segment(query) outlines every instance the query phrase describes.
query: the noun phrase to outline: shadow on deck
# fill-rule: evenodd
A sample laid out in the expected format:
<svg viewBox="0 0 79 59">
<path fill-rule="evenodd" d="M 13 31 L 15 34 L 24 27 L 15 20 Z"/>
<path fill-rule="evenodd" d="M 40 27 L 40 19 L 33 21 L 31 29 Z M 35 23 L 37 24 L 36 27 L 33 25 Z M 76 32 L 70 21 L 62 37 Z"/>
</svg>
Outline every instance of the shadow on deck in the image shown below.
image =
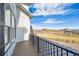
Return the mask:
<svg viewBox="0 0 79 59">
<path fill-rule="evenodd" d="M 17 44 L 13 52 L 12 56 L 38 56 L 38 54 L 34 47 L 33 47 L 31 42 L 29 41 L 23 41 L 25 42 L 21 42 L 17 43 Z"/>
</svg>

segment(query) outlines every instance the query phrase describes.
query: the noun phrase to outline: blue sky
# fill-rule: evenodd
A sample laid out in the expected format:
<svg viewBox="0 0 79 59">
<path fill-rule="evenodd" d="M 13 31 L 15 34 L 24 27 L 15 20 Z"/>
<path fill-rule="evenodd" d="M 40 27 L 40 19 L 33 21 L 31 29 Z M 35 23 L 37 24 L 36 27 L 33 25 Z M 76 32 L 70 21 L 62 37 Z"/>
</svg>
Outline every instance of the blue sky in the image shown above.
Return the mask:
<svg viewBox="0 0 79 59">
<path fill-rule="evenodd" d="M 31 25 L 32 25 L 34 29 L 41 29 L 45 28 L 50 29 L 62 29 L 66 28 L 73 29 L 79 29 L 79 3 L 63 3 L 65 4 L 61 3 L 55 3 L 49 4 L 51 3 L 47 3 L 43 4 L 45 3 L 42 3 L 38 4 L 31 4 L 29 8 L 29 10 L 33 16 L 32 18 Z"/>
</svg>

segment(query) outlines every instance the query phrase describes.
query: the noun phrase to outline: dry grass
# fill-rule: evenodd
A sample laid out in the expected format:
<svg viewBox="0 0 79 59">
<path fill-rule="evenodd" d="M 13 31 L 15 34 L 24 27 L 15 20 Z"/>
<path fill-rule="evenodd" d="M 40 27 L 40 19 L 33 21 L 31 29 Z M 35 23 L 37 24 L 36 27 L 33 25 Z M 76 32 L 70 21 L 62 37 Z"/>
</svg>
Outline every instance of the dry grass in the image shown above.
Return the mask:
<svg viewBox="0 0 79 59">
<path fill-rule="evenodd" d="M 34 32 L 37 36 L 45 38 L 48 40 L 54 41 L 58 43 L 72 48 L 79 51 L 79 35 L 74 34 L 64 35 L 63 31 L 50 30 L 42 30 L 40 31 L 36 30 L 38 31 L 35 30 Z"/>
<path fill-rule="evenodd" d="M 42 30 L 38 31 L 34 31 L 34 33 L 38 36 L 51 39 L 53 40 L 66 42 L 73 43 L 79 43 L 79 35 L 73 34 L 66 35 L 62 32 L 64 31 L 60 31 L 50 30 Z"/>
</svg>

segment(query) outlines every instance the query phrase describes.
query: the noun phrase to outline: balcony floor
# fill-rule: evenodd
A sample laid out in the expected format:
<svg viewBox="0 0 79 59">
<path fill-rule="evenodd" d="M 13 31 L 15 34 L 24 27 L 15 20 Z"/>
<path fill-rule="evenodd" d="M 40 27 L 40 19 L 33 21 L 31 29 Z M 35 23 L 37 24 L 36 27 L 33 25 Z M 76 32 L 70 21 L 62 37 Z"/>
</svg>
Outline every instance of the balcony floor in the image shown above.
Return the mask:
<svg viewBox="0 0 79 59">
<path fill-rule="evenodd" d="M 33 47 L 31 42 L 29 41 L 23 41 L 25 42 L 21 42 L 17 43 L 17 44 L 13 52 L 12 56 L 38 56 L 38 55 L 34 47 Z"/>
</svg>

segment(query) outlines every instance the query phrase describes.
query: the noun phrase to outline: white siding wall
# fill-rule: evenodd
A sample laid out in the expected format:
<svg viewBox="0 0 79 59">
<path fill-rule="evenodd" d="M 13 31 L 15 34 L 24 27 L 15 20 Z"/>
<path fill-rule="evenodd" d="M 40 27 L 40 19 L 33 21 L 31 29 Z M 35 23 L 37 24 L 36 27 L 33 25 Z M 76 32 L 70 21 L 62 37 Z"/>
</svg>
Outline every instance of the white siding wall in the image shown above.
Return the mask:
<svg viewBox="0 0 79 59">
<path fill-rule="evenodd" d="M 27 16 L 22 12 L 21 11 L 18 24 L 17 31 L 17 42 L 19 42 L 29 40 L 28 37 L 29 37 L 30 29 L 30 20 L 28 16 Z"/>
</svg>

